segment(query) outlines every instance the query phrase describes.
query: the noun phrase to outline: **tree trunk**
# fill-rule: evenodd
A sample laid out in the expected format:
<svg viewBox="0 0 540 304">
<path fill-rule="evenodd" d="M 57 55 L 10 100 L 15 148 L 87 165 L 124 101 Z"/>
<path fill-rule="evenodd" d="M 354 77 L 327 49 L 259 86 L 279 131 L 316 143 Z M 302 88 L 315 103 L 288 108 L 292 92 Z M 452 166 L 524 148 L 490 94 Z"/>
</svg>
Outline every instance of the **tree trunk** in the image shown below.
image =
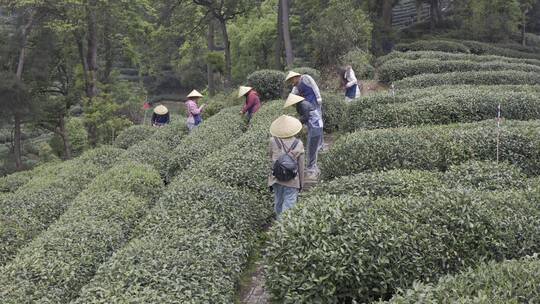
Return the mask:
<svg viewBox="0 0 540 304">
<path fill-rule="evenodd" d="M 210 96 L 214 96 L 216 93 L 214 74 L 214 70 L 212 65 L 209 61 L 207 64 L 207 73 L 208 85 L 208 89 Z M 215 36 L 214 22 L 211 18 L 209 21 L 208 28 L 207 41 L 208 47 L 208 51 L 211 52 L 215 50 L 215 43 L 214 34 Z"/>
<path fill-rule="evenodd" d="M 88 29 L 87 38 L 87 54 L 86 58 L 88 69 L 88 78 L 89 84 L 87 90 L 87 96 L 91 99 L 97 95 L 97 76 L 98 66 L 97 62 L 98 44 L 97 22 L 96 18 L 97 0 L 91 0 L 87 8 L 87 25 Z"/>
<path fill-rule="evenodd" d="M 289 0 L 282 0 L 281 10 L 282 8 L 282 20 L 283 38 L 285 50 L 286 58 L 286 64 L 289 68 L 294 64 L 294 56 L 291 38 L 289 25 L 290 9 Z"/>
<path fill-rule="evenodd" d="M 283 17 L 282 0 L 278 0 L 278 16 L 277 23 L 278 37 L 276 42 L 275 57 L 275 66 L 277 70 L 281 70 L 283 68 L 282 64 L 283 46 L 284 35 L 282 34 L 284 33 L 283 28 Z"/>
<path fill-rule="evenodd" d="M 34 23 L 35 11 L 31 11 L 28 21 L 22 29 L 21 34 L 21 44 L 16 73 L 16 78 L 20 81 L 22 81 L 22 76 L 24 68 L 26 56 L 26 48 L 28 41 L 28 37 L 30 33 Z M 23 170 L 21 157 L 22 153 L 21 145 L 22 147 L 21 132 L 21 114 L 15 111 L 14 116 L 14 153 L 16 168 L 18 170 Z"/>
<path fill-rule="evenodd" d="M 83 76 L 85 87 L 85 92 L 88 92 L 89 85 L 88 76 L 88 67 L 85 55 L 85 52 L 83 38 L 80 34 L 75 34 L 75 38 L 83 70 Z"/>
<path fill-rule="evenodd" d="M 112 72 L 114 60 L 114 53 L 113 44 L 110 29 L 113 26 L 109 20 L 105 30 L 104 38 L 105 58 L 105 66 L 103 71 L 102 82 L 105 83 L 110 83 L 110 76 Z M 110 17 L 106 18 L 109 19 Z"/>
<path fill-rule="evenodd" d="M 219 21 L 222 32 L 224 44 L 225 52 L 225 86 L 229 89 L 232 85 L 232 63 L 231 58 L 230 43 L 227 29 L 226 20 L 222 19 L 219 20 Z"/>
<path fill-rule="evenodd" d="M 71 159 L 72 157 L 71 145 L 69 140 L 69 136 L 66 129 L 65 122 L 65 117 L 61 117 L 60 119 L 60 123 L 58 128 L 58 132 L 63 142 L 63 147 L 64 151 L 63 155 L 65 160 Z"/>
<path fill-rule="evenodd" d="M 383 0 L 382 14 L 383 24 L 383 28 L 386 33 L 388 33 L 391 31 L 392 23 L 392 16 L 393 0 Z"/>
</svg>

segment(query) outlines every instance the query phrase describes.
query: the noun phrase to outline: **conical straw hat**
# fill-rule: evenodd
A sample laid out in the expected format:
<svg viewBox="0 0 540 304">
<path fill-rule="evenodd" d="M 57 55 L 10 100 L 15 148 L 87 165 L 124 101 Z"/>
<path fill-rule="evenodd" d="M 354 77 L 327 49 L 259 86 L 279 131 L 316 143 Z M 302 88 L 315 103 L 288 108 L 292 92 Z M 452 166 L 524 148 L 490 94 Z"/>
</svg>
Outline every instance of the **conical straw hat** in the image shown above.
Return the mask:
<svg viewBox="0 0 540 304">
<path fill-rule="evenodd" d="M 300 121 L 293 117 L 287 115 L 283 115 L 278 118 L 271 124 L 270 131 L 271 135 L 280 138 L 289 138 L 294 136 L 299 133 L 302 129 L 302 125 Z"/>
<path fill-rule="evenodd" d="M 289 94 L 289 95 L 285 103 L 284 108 L 286 108 L 290 106 L 294 105 L 306 99 L 302 97 L 294 94 Z"/>
<path fill-rule="evenodd" d="M 196 90 L 194 90 L 186 97 L 191 98 L 198 98 L 196 97 L 200 98 L 204 96 L 199 92 Z"/>
<path fill-rule="evenodd" d="M 240 86 L 239 91 L 238 98 L 240 98 L 245 95 L 254 88 L 246 86 Z"/>
<path fill-rule="evenodd" d="M 293 71 L 290 71 L 286 77 L 285 81 L 288 81 L 293 78 L 297 76 L 301 76 L 302 75 L 298 73 Z"/>
<path fill-rule="evenodd" d="M 168 113 L 168 109 L 164 106 L 162 105 L 157 106 L 154 110 L 154 113 L 158 115 L 166 115 Z"/>
</svg>

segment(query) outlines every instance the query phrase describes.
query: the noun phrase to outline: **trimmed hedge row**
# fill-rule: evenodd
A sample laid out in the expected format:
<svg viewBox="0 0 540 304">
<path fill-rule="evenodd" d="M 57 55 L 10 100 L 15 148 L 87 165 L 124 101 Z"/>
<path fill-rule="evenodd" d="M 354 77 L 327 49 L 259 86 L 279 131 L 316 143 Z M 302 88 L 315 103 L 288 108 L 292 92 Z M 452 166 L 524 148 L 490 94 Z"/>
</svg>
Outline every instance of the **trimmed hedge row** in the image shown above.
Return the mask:
<svg viewBox="0 0 540 304">
<path fill-rule="evenodd" d="M 323 102 L 322 105 L 323 109 L 324 131 L 330 133 L 339 131 L 343 131 L 343 127 L 347 117 L 347 112 L 349 104 L 345 100 L 344 95 L 334 94 L 322 93 Z"/>
<path fill-rule="evenodd" d="M 423 88 L 431 86 L 452 85 L 536 85 L 540 84 L 540 73 L 517 71 L 508 70 L 506 71 L 480 71 L 458 72 L 435 74 L 426 74 L 409 77 L 396 82 L 395 85 L 398 89 Z"/>
<path fill-rule="evenodd" d="M 490 62 L 494 61 L 521 64 L 527 64 L 540 66 L 540 60 L 536 59 L 525 59 L 515 58 L 493 55 L 481 55 L 457 53 L 452 53 L 433 51 L 414 51 L 410 52 L 393 52 L 377 59 L 378 64 L 382 65 L 389 61 L 397 59 L 413 60 L 424 59 L 433 59 L 445 61 L 456 60 L 462 60 L 476 62 Z"/>
<path fill-rule="evenodd" d="M 123 303 L 136 297 L 138 302 L 151 303 L 176 303 L 180 302 L 205 303 L 234 303 L 237 281 L 253 245 L 256 233 L 272 214 L 271 204 L 267 194 L 260 194 L 267 187 L 263 182 L 269 169 L 261 163 L 261 155 L 265 155 L 268 143 L 267 129 L 270 121 L 280 112 L 283 102 L 276 102 L 264 106 L 257 115 L 251 128 L 245 133 L 207 156 L 203 157 L 174 179 L 158 203 L 147 215 L 137 228 L 135 234 L 137 238 L 120 250 L 107 262 L 101 266 L 93 280 L 83 289 L 77 303 Z M 243 190 L 235 185 L 248 185 L 252 190 Z"/>
<path fill-rule="evenodd" d="M 182 144 L 177 146 L 172 153 L 172 157 L 168 167 L 169 176 L 173 177 L 193 164 L 215 151 L 225 146 L 235 139 L 242 135 L 242 128 L 244 123 L 242 117 L 237 113 L 241 110 L 238 106 L 222 111 L 206 121 L 199 127 L 182 141 Z M 258 113 L 253 118 L 254 121 L 258 119 Z"/>
<path fill-rule="evenodd" d="M 102 148 L 85 155 L 79 159 L 62 163 L 54 169 L 59 173 L 55 175 L 44 175 L 29 182 L 24 187 L 2 198 L 0 202 L 0 216 L 1 220 L 0 225 L 0 265 L 3 265 L 14 257 L 19 248 L 26 244 L 36 236 L 49 227 L 72 203 L 74 198 L 87 187 L 92 180 L 107 169 L 105 163 L 115 163 L 123 157 L 123 150 L 118 149 Z"/>
<path fill-rule="evenodd" d="M 540 93 L 515 92 L 509 90 L 473 89 L 442 91 L 438 94 L 419 98 L 413 101 L 393 104 L 374 103 L 369 106 L 362 104 L 352 104 L 349 113 L 350 117 L 346 119 L 349 130 L 370 129 L 402 127 L 431 124 L 443 124 L 472 122 L 489 119 L 494 119 L 497 115 L 497 108 L 500 103 L 504 119 L 525 120 L 538 119 L 540 115 Z"/>
<path fill-rule="evenodd" d="M 454 60 L 444 61 L 433 59 L 426 59 L 410 60 L 396 59 L 388 61 L 379 68 L 379 80 L 385 83 L 391 83 L 405 78 L 423 74 L 435 74 L 453 72 L 486 71 L 513 71 L 534 72 L 540 74 L 540 66 L 518 63 L 510 63 L 498 61 L 488 62 L 478 62 L 462 60 Z"/>
<path fill-rule="evenodd" d="M 33 170 L 14 173 L 10 175 L 6 176 L 0 178 L 0 193 L 5 193 L 14 192 L 23 186 L 30 181 L 33 177 L 37 170 Z"/>
<path fill-rule="evenodd" d="M 529 193 L 512 191 L 484 193 L 472 192 L 441 191 L 420 197 L 404 199 L 400 198 L 378 199 L 325 195 L 313 198 L 285 214 L 284 218 L 269 232 L 269 242 L 265 256 L 266 286 L 276 301 L 286 303 L 349 303 L 354 300 L 359 303 L 367 303 L 380 299 L 388 299 L 399 289 L 411 287 L 415 280 L 432 281 L 448 273 L 455 273 L 468 267 L 473 267 L 487 260 L 501 260 L 520 257 L 537 252 L 540 248 L 537 236 L 540 231 L 540 210 L 534 202 L 538 197 L 538 191 Z"/>
<path fill-rule="evenodd" d="M 389 169 L 417 169 L 445 171 L 450 165 L 463 163 L 468 160 L 492 160 L 496 159 L 497 129 L 494 120 L 477 123 L 430 127 L 390 129 L 368 131 L 362 131 L 346 135 L 338 139 L 330 151 L 321 156 L 321 164 L 324 179 L 331 179 L 336 177 L 345 176 L 365 171 Z M 518 166 L 527 174 L 536 175 L 540 174 L 540 140 L 537 135 L 540 130 L 540 122 L 536 121 L 527 122 L 507 121 L 501 126 L 500 145 L 500 160 L 509 162 Z"/>
<path fill-rule="evenodd" d="M 113 168 L 96 178 L 78 197 L 62 216 L 42 234 L 21 250 L 12 262 L 0 269 L 0 297 L 3 303 L 45 302 L 66 303 L 76 298 L 80 290 L 93 276 L 99 265 L 127 242 L 135 225 L 149 204 L 160 190 L 163 184 L 158 173 L 149 166 L 128 162 Z"/>
<path fill-rule="evenodd" d="M 405 197 L 423 195 L 431 191 L 451 188 L 471 190 L 489 191 L 509 189 L 526 189 L 535 183 L 536 179 L 530 179 L 516 166 L 505 163 L 472 161 L 457 165 L 451 165 L 446 173 L 418 170 L 406 170 L 400 169 L 387 171 L 360 173 L 353 175 L 341 177 L 318 185 L 307 194 L 308 198 L 314 196 L 327 194 L 336 195 L 346 194 L 354 196 L 389 197 Z"/>
<path fill-rule="evenodd" d="M 459 42 L 450 41 L 446 40 L 420 40 L 412 43 L 403 43 L 396 45 L 395 49 L 399 51 L 439 51 L 453 53 L 470 53 L 470 49 L 465 45 Z"/>
<path fill-rule="evenodd" d="M 459 41 L 464 45 L 468 47 L 471 53 L 479 55 L 485 55 L 485 54 L 502 56 L 509 57 L 519 58 L 536 59 L 540 60 L 540 54 L 536 53 L 523 52 L 501 47 L 494 45 L 486 43 L 475 41 Z"/>
<path fill-rule="evenodd" d="M 412 303 L 528 303 L 536 303 L 540 298 L 540 261 L 535 257 L 518 260 L 505 261 L 500 263 L 492 262 L 454 276 L 444 276 L 436 285 L 426 284 L 415 284 L 411 290 L 401 292 L 387 303 L 405 304 Z"/>
<path fill-rule="evenodd" d="M 127 149 L 134 145 L 151 137 L 157 132 L 157 128 L 151 126 L 139 125 L 135 125 L 121 132 L 116 139 L 114 145 L 119 148 L 123 149 Z"/>
</svg>

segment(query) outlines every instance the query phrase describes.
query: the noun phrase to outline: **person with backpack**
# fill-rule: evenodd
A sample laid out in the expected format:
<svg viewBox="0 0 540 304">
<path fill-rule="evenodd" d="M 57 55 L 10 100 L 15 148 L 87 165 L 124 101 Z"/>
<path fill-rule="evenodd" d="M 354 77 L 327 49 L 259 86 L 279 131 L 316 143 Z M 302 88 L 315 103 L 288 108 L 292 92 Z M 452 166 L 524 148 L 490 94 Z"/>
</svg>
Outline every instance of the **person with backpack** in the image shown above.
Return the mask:
<svg viewBox="0 0 540 304">
<path fill-rule="evenodd" d="M 190 132 L 197 127 L 202 123 L 202 112 L 206 104 L 199 107 L 196 103 L 204 96 L 196 90 L 194 90 L 188 95 L 188 99 L 185 103 L 186 108 L 188 117 L 187 120 L 187 125 L 189 132 Z"/>
<path fill-rule="evenodd" d="M 241 111 L 240 110 L 240 115 L 245 115 L 248 126 L 253 116 L 261 107 L 261 103 L 260 98 L 258 92 L 251 87 L 241 86 L 239 89 L 238 97 L 241 98 L 246 95 L 246 100 L 244 105 Z"/>
<path fill-rule="evenodd" d="M 307 126 L 308 131 L 307 144 L 308 155 L 307 158 L 307 167 L 306 172 L 308 175 L 317 177 L 320 173 L 317 163 L 318 155 L 323 138 L 323 126 L 324 128 L 322 117 L 319 111 L 309 102 L 304 98 L 298 95 L 290 94 L 284 106 L 286 108 L 294 105 L 298 114 L 300 115 L 300 122 Z"/>
<path fill-rule="evenodd" d="M 166 106 L 161 105 L 157 105 L 159 106 L 155 107 L 152 116 L 151 121 L 151 125 L 154 127 L 162 127 L 170 123 L 170 115 L 168 110 Z"/>
<path fill-rule="evenodd" d="M 282 115 L 271 124 L 270 131 L 272 138 L 270 139 L 269 148 L 270 158 L 272 162 L 272 173 L 269 177 L 269 185 L 273 191 L 275 196 L 275 210 L 278 220 L 283 212 L 293 207 L 296 203 L 298 199 L 298 194 L 302 190 L 304 182 L 304 147 L 302 141 L 295 137 L 302 129 L 302 124 L 298 119 L 286 115 Z"/>
</svg>

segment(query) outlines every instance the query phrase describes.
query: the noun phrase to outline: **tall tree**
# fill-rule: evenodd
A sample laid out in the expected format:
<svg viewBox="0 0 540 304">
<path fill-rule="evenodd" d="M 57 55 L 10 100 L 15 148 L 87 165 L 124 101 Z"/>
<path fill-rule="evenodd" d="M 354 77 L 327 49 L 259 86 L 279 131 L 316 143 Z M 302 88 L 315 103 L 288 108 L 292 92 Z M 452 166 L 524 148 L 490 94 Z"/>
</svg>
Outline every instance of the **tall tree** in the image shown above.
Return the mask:
<svg viewBox="0 0 540 304">
<path fill-rule="evenodd" d="M 215 51 L 215 33 L 214 20 L 210 17 L 208 21 L 208 26 L 207 41 L 208 51 L 211 53 Z M 208 87 L 209 95 L 214 96 L 216 93 L 214 73 L 214 68 L 212 62 L 209 60 L 207 60 L 207 69 Z"/>
<path fill-rule="evenodd" d="M 285 50 L 286 58 L 286 64 L 288 67 L 292 66 L 294 61 L 294 57 L 292 43 L 291 39 L 289 22 L 290 16 L 290 7 L 289 0 L 280 0 L 281 4 L 281 29 L 283 33 L 283 38 Z"/>
<path fill-rule="evenodd" d="M 283 42 L 284 38 L 283 31 L 283 26 L 282 22 L 283 18 L 282 1 L 278 0 L 277 17 L 277 23 L 278 37 L 276 42 L 275 53 L 275 67 L 277 70 L 281 70 L 283 68 L 282 64 L 283 50 Z"/>
<path fill-rule="evenodd" d="M 207 10 L 207 15 L 211 15 L 217 22 L 221 30 L 224 45 L 225 55 L 225 76 L 226 86 L 229 87 L 232 85 L 232 64 L 230 44 L 229 36 L 227 28 L 227 23 L 237 17 L 246 13 L 253 4 L 253 1 L 245 0 L 221 0 L 217 1 L 213 0 L 192 0 L 195 4 L 203 7 Z"/>
</svg>

